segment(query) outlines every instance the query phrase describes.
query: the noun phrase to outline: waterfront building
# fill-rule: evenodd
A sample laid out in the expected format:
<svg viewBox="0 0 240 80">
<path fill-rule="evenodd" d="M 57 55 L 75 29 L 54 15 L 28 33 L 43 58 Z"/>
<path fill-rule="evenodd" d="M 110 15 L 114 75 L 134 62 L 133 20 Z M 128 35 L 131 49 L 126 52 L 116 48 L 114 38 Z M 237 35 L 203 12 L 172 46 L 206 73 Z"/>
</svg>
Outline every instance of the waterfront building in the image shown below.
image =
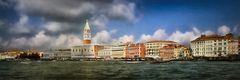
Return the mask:
<svg viewBox="0 0 240 80">
<path fill-rule="evenodd" d="M 145 45 L 145 57 L 148 58 L 158 58 L 160 56 L 159 53 L 159 49 L 165 47 L 163 46 L 172 45 L 177 45 L 177 43 L 173 41 L 157 40 L 159 41 L 151 41 L 147 42 L 143 45 Z"/>
<path fill-rule="evenodd" d="M 229 40 L 228 47 L 228 51 L 229 55 L 234 55 L 239 53 L 239 41 L 237 40 L 231 40 L 230 42 Z"/>
<path fill-rule="evenodd" d="M 224 36 L 218 35 L 211 35 L 205 36 L 207 35 L 202 35 L 194 40 L 190 42 L 192 43 L 190 44 L 192 52 L 192 53 L 194 57 L 218 57 L 227 56 L 229 54 L 233 54 L 228 52 L 229 48 L 229 43 L 231 44 L 232 39 L 233 41 L 233 35 L 230 33 Z"/>
<path fill-rule="evenodd" d="M 112 45 L 104 45 L 104 48 L 103 49 L 99 51 L 98 56 L 98 57 L 107 59 L 111 59 L 112 53 Z"/>
<path fill-rule="evenodd" d="M 125 45 L 104 45 L 104 49 L 103 49 L 98 52 L 98 56 L 101 58 L 110 59 L 118 59 L 126 57 L 125 56 L 125 52 L 124 51 Z"/>
<path fill-rule="evenodd" d="M 71 49 L 56 49 L 52 50 L 47 50 L 42 53 L 42 55 L 41 59 L 51 59 L 64 60 L 72 58 L 71 57 Z"/>
<path fill-rule="evenodd" d="M 0 54 L 0 60 L 3 59 L 3 60 L 6 59 L 13 59 L 17 56 L 13 56 L 9 55 L 5 52 L 1 53 Z"/>
<path fill-rule="evenodd" d="M 175 59 L 192 59 L 192 54 L 190 53 L 190 49 L 188 47 L 181 45 L 177 46 L 176 47 L 174 50 Z"/>
<path fill-rule="evenodd" d="M 53 55 L 54 57 L 53 56 L 54 59 L 63 60 L 70 59 L 71 57 L 71 49 L 58 49 L 56 50 L 55 50 Z"/>
<path fill-rule="evenodd" d="M 54 51 L 56 50 L 47 50 L 43 51 L 43 53 L 41 59 L 54 59 Z"/>
<path fill-rule="evenodd" d="M 7 59 L 14 59 L 19 55 L 24 53 L 24 51 L 18 50 L 11 50 L 7 51 L 2 54 L 2 58 Z"/>
<path fill-rule="evenodd" d="M 127 44 L 125 49 L 126 57 L 127 58 L 145 58 L 145 45 L 142 43 L 132 44 L 134 43 L 131 43 Z"/>
<path fill-rule="evenodd" d="M 85 45 L 73 46 L 71 49 L 71 58 L 75 59 L 78 58 L 98 58 L 98 52 L 103 49 L 103 46 L 99 45 L 92 45 L 88 44 L 90 45 Z"/>
<path fill-rule="evenodd" d="M 91 44 L 91 29 L 89 25 L 88 20 L 86 20 L 86 21 L 83 32 L 83 42 L 81 43 L 84 43 L 77 46 L 72 46 L 71 49 L 71 57 L 72 59 L 83 58 L 98 58 L 98 51 L 104 48 L 102 47 L 104 46 L 99 45 Z"/>
<path fill-rule="evenodd" d="M 174 50 L 176 47 L 176 45 L 169 45 L 165 46 L 159 49 L 159 57 L 164 60 L 171 60 L 175 59 Z"/>
<path fill-rule="evenodd" d="M 240 39 L 238 39 L 238 53 L 240 56 Z"/>
<path fill-rule="evenodd" d="M 37 50 L 32 49 L 30 50 L 22 50 L 12 49 L 14 50 L 10 50 L 0 53 L 0 59 L 13 59 L 21 57 L 19 56 L 23 54 L 29 55 L 36 54 L 40 57 L 42 57 L 42 53 L 44 53 Z"/>
<path fill-rule="evenodd" d="M 125 54 L 126 55 L 124 48 L 125 50 L 125 45 L 121 44 L 119 44 L 112 47 L 112 58 L 115 59 L 125 58 Z"/>
</svg>

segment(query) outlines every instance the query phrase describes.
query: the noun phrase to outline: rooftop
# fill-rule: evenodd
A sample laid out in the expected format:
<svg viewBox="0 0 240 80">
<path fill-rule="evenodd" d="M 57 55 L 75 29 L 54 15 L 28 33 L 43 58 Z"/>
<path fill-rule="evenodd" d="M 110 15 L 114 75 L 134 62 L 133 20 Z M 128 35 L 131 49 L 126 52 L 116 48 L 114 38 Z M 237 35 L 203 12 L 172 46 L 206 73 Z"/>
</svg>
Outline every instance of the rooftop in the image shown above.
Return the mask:
<svg viewBox="0 0 240 80">
<path fill-rule="evenodd" d="M 202 35 L 194 40 L 190 42 L 204 41 L 207 40 L 229 40 L 233 39 L 233 34 L 229 33 L 230 34 L 227 34 L 223 36 L 214 34 L 215 35 Z"/>
<path fill-rule="evenodd" d="M 177 43 L 177 42 L 166 40 L 152 40 L 154 41 L 149 41 L 145 43 L 149 43 L 162 42 L 166 42 L 173 43 Z"/>
</svg>

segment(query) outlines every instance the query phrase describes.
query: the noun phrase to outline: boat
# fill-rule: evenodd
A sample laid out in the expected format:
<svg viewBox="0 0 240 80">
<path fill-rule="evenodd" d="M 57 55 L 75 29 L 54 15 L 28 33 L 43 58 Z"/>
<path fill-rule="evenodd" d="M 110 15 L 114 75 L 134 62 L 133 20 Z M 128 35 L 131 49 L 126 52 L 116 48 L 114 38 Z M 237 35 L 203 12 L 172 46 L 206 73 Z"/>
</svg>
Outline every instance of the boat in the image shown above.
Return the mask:
<svg viewBox="0 0 240 80">
<path fill-rule="evenodd" d="M 130 64 L 134 64 L 141 63 L 141 61 L 125 61 L 124 63 Z"/>
<path fill-rule="evenodd" d="M 150 64 L 157 64 L 170 62 L 170 60 L 165 60 L 161 61 L 151 61 Z"/>
<path fill-rule="evenodd" d="M 166 63 L 172 61 L 169 59 L 165 60 L 161 58 L 160 59 L 156 59 L 150 62 L 150 64 L 157 64 L 162 63 Z"/>
<path fill-rule="evenodd" d="M 25 62 L 19 62 L 22 64 L 30 64 L 32 62 L 28 62 L 24 61 Z"/>
</svg>

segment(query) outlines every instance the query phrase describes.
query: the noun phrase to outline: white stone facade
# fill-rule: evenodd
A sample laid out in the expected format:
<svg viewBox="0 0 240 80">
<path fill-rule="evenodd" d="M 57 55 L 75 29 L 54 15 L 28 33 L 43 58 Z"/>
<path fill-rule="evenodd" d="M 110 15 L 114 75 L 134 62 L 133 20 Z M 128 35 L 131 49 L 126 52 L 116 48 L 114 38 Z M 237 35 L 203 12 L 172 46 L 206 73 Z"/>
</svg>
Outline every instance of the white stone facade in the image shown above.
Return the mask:
<svg viewBox="0 0 240 80">
<path fill-rule="evenodd" d="M 124 58 L 125 56 L 124 46 L 120 45 L 106 45 L 105 44 L 104 49 L 100 50 L 98 53 L 98 57 L 105 58 L 112 58 L 110 59 L 117 58 Z"/>
<path fill-rule="evenodd" d="M 78 46 L 73 46 L 71 49 L 71 57 L 72 59 L 79 58 L 95 58 L 95 55 L 96 51 L 94 45 L 82 45 Z"/>
<path fill-rule="evenodd" d="M 231 43 L 233 39 L 232 40 L 232 35 L 220 36 L 219 35 L 207 36 L 204 35 L 198 38 L 193 41 L 191 41 L 190 48 L 191 46 L 192 53 L 194 57 L 217 57 L 226 56 L 230 54 L 231 54 L 233 53 L 229 51 L 230 47 L 230 44 L 234 46 L 235 44 L 236 46 L 239 44 Z"/>
</svg>

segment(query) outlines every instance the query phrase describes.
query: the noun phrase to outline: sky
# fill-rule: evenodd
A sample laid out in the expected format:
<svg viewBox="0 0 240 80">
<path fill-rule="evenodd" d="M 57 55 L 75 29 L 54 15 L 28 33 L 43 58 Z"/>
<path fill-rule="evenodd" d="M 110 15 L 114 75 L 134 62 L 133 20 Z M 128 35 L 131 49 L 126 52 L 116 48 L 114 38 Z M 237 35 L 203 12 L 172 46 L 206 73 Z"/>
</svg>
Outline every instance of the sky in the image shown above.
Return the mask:
<svg viewBox="0 0 240 80">
<path fill-rule="evenodd" d="M 60 48 L 69 48 L 69 47 L 82 44 L 82 31 L 85 21 L 88 19 L 92 32 L 92 41 L 96 44 L 109 44 L 119 42 L 125 43 L 128 42 L 133 42 L 137 43 L 141 42 L 145 42 L 153 40 L 172 40 L 185 45 L 189 45 L 190 41 L 193 40 L 203 34 L 208 35 L 216 34 L 220 35 L 224 35 L 231 32 L 236 36 L 240 36 L 240 0 L 0 0 L 0 49 L 28 49 L 35 48 L 39 49 Z"/>
</svg>

